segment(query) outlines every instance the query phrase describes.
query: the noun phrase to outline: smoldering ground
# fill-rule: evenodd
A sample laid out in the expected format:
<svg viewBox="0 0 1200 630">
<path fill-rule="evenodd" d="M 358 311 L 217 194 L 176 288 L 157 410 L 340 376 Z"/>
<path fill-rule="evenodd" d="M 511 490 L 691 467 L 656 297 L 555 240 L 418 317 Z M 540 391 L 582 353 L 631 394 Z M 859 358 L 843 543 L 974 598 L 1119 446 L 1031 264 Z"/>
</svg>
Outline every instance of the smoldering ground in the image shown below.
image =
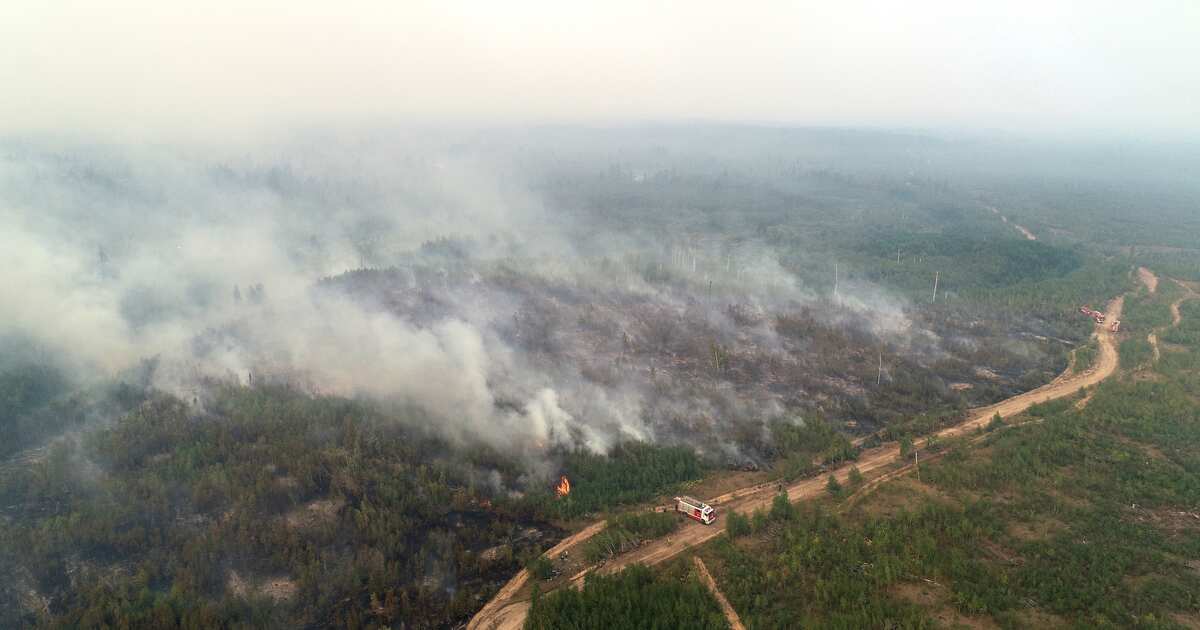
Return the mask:
<svg viewBox="0 0 1200 630">
<path fill-rule="evenodd" d="M 581 204 L 560 192 L 580 172 L 604 172 L 610 154 L 573 153 L 568 166 L 553 167 L 553 150 L 391 135 L 373 139 L 325 134 L 257 147 L 125 146 L 45 139 L 8 141 L 0 165 L 0 245 L 10 277 L 0 287 L 0 327 L 34 339 L 82 375 L 111 374 L 152 356 L 154 386 L 202 404 L 204 382 L 286 382 L 311 391 L 400 401 L 422 407 L 443 434 L 460 442 L 480 441 L 509 451 L 536 452 L 558 446 L 603 452 L 622 439 L 684 442 L 720 460 L 761 460 L 767 449 L 766 427 L 773 418 L 839 408 L 839 399 L 863 396 L 862 384 L 880 375 L 848 357 L 884 345 L 913 365 L 942 353 L 937 336 L 912 324 L 905 301 L 862 279 L 843 281 L 835 297 L 782 266 L 779 252 L 742 226 L 695 227 L 690 208 L 650 196 L 645 222 L 625 222 L 630 202 L 588 198 Z M 620 195 L 643 172 L 668 172 L 648 166 L 611 171 Z M 843 345 L 834 349 L 821 337 L 832 330 Z"/>
<path fill-rule="evenodd" d="M 483 314 L 450 314 L 422 327 L 363 307 L 336 293 L 313 291 L 315 279 L 384 260 L 409 246 L 440 235 L 495 236 L 536 219 L 537 208 L 471 167 L 443 158 L 396 169 L 366 169 L 345 180 L 336 160 L 316 168 L 297 162 L 261 165 L 257 156 L 235 166 L 159 149 L 82 146 L 32 147 L 10 146 L 3 163 L 0 245 L 11 273 L 2 288 L 0 320 L 7 333 L 27 335 L 65 358 L 81 373 L 111 374 L 149 356 L 160 359 L 155 386 L 180 394 L 192 391 L 201 377 L 249 381 L 253 374 L 300 373 L 323 392 L 409 397 L 440 417 L 462 419 L 450 432 L 479 434 L 488 440 L 566 440 L 573 419 L 559 408 L 553 391 L 531 387 L 517 414 L 498 413 L 489 377 L 499 371 L 512 371 L 511 355 L 487 329 Z"/>
</svg>

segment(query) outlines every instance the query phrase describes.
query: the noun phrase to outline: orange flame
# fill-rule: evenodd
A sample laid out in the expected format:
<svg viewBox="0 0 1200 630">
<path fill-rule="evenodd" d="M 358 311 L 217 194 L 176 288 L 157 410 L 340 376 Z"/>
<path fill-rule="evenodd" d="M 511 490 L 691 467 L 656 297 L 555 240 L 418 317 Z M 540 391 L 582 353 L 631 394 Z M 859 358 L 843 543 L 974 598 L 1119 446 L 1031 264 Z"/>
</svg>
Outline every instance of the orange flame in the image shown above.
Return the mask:
<svg viewBox="0 0 1200 630">
<path fill-rule="evenodd" d="M 567 496 L 571 490 L 571 485 L 568 478 L 565 475 L 560 477 L 560 481 L 556 488 L 557 496 L 562 497 Z"/>
</svg>

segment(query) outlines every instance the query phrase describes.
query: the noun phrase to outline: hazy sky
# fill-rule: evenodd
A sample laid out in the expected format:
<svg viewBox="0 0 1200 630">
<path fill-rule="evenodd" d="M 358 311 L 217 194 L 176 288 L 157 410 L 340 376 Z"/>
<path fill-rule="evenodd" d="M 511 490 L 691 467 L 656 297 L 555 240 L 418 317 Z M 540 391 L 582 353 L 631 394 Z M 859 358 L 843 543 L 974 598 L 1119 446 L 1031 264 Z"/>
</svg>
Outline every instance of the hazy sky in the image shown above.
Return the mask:
<svg viewBox="0 0 1200 630">
<path fill-rule="evenodd" d="M 8 0 L 0 3 L 0 131 L 67 128 L 116 131 L 211 130 L 270 124 L 387 121 L 611 122 L 635 119 L 756 121 L 795 124 L 978 127 L 1033 131 L 1117 129 L 1123 133 L 1200 134 L 1200 0 L 944 1 L 651 2 L 490 1 L 486 2 L 216 2 Z"/>
</svg>

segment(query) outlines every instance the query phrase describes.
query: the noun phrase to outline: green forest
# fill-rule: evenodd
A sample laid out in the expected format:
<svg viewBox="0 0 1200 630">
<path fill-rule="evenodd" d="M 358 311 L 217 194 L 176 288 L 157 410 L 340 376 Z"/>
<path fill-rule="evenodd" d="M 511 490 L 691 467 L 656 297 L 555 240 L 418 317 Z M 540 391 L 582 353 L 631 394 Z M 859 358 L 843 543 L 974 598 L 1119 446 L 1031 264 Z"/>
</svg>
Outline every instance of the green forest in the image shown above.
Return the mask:
<svg viewBox="0 0 1200 630">
<path fill-rule="evenodd" d="M 588 575 L 581 590 L 563 589 L 545 596 L 535 594 L 524 626 L 525 630 L 579 630 L 603 628 L 623 628 L 649 630 L 664 630 L 668 628 L 683 628 L 701 630 L 722 630 L 729 627 L 716 602 L 695 576 L 688 573 L 687 565 L 677 562 L 656 574 L 645 566 L 635 565 L 612 576 Z"/>
<path fill-rule="evenodd" d="M 619 446 L 609 458 L 573 452 L 564 457 L 563 470 L 586 482 L 570 502 L 550 500 L 550 489 L 515 498 L 496 490 L 479 470 L 508 470 L 514 477 L 523 473 L 518 463 L 480 446 L 459 450 L 413 428 L 421 423 L 349 399 L 310 397 L 287 389 L 221 387 L 214 392 L 200 418 L 183 401 L 156 394 L 108 428 L 56 445 L 31 466 L 0 469 L 0 504 L 29 518 L 0 521 L 0 554 L 9 566 L 31 567 L 28 582 L 54 597 L 46 621 L 55 626 L 84 627 L 120 626 L 191 627 L 330 624 L 362 627 L 406 621 L 411 627 L 436 626 L 463 619 L 478 606 L 478 598 L 518 567 L 521 558 L 552 543 L 560 533 L 544 519 L 585 513 L 601 505 L 640 500 L 702 473 L 699 462 L 691 452 L 632 444 Z M 9 601 L 0 625 L 25 625 L 35 622 Z"/>
<path fill-rule="evenodd" d="M 1192 628 L 1200 616 L 1200 389 L 1200 345 L 1195 343 L 1200 301 L 1184 302 L 1182 325 L 1163 334 L 1170 342 L 1158 364 L 1131 363 L 1122 374 L 1099 385 L 1082 409 L 1071 398 L 1040 405 L 977 434 L 925 447 L 919 482 L 911 473 L 860 498 L 831 480 L 828 495 L 820 501 L 792 505 L 779 496 L 769 510 L 748 515 L 727 513 L 728 533 L 697 551 L 717 575 L 719 585 L 749 628 L 917 628 L 994 625 L 1013 628 L 1080 627 Z M 1127 300 L 1138 326 L 1162 325 L 1157 309 L 1178 293 L 1140 293 Z M 1123 343 L 1145 337 L 1143 327 Z M 851 489 L 862 478 L 852 474 Z"/>
<path fill-rule="evenodd" d="M 376 158 L 328 162 L 323 148 L 296 162 L 277 156 L 142 156 L 114 146 L 80 150 L 1 140 L 6 203 L 38 210 L 46 219 L 3 226 L 64 257 L 21 282 L 55 308 L 0 330 L 0 628 L 462 628 L 511 579 L 528 569 L 529 628 L 724 628 L 726 620 L 690 561 L 698 553 L 748 627 L 1188 627 L 1200 618 L 1200 300 L 1182 301 L 1182 324 L 1173 327 L 1171 307 L 1200 276 L 1191 190 L 1139 180 L 1122 189 L 1064 169 L 1032 173 L 923 134 L 703 126 L 694 129 L 526 130 L 520 143 L 490 131 L 427 154 L 354 141 L 338 157 L 374 147 Z M 793 505 L 782 494 L 759 513 L 718 512 L 727 533 L 659 565 L 588 577 L 581 590 L 550 590 L 581 571 L 698 524 L 658 509 L 682 491 L 705 498 L 808 479 L 824 491 L 819 500 Z M 1124 371 L 1102 384 L 951 441 L 933 436 L 982 407 L 1045 384 L 1069 368 L 1085 374 L 1100 358 L 1093 321 L 1078 311 L 1126 295 L 1118 351 Z M 54 330 L 60 302 L 102 309 L 102 333 Z M 603 520 L 599 533 L 567 554 L 543 555 L 564 538 Z M 864 452 L 896 444 L 902 456 L 883 470 L 865 465 Z M 873 485 L 918 456 L 921 473 Z M 1140 264 L 1160 274 L 1155 294 L 1137 281 Z M 211 250 L 255 256 L 214 265 Z M 830 472 L 853 462 L 864 467 L 841 481 Z M 113 217 L 80 226 L 78 214 Z"/>
</svg>

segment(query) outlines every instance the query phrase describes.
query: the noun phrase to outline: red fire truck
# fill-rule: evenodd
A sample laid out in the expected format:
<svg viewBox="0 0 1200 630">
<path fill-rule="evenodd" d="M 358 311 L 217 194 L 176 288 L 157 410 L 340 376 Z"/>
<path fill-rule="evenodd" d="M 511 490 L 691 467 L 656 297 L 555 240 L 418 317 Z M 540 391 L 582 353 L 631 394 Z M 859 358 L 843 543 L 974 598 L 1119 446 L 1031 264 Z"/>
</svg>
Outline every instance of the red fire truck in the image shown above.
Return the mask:
<svg viewBox="0 0 1200 630">
<path fill-rule="evenodd" d="M 716 516 L 715 510 L 710 506 L 699 500 L 689 496 L 674 497 L 675 503 L 675 510 L 706 525 L 710 524 L 715 520 Z"/>
</svg>

